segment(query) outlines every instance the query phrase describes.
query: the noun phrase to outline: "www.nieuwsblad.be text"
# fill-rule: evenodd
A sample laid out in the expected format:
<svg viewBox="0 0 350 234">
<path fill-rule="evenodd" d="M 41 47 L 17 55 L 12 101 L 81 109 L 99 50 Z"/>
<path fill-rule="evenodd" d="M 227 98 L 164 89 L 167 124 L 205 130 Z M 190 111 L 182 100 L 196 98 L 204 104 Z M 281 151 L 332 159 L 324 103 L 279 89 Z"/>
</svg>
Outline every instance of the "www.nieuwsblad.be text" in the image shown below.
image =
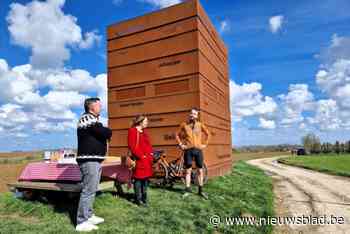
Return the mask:
<svg viewBox="0 0 350 234">
<path fill-rule="evenodd" d="M 216 227 L 220 225 L 234 226 L 235 225 L 252 225 L 257 226 L 270 225 L 274 226 L 283 225 L 337 225 L 345 223 L 345 218 L 341 216 L 329 215 L 331 216 L 325 215 L 320 216 L 304 215 L 300 216 L 278 217 L 250 217 L 252 216 L 246 217 L 221 217 L 218 215 L 214 215 L 209 218 L 209 222 L 212 226 Z"/>
</svg>

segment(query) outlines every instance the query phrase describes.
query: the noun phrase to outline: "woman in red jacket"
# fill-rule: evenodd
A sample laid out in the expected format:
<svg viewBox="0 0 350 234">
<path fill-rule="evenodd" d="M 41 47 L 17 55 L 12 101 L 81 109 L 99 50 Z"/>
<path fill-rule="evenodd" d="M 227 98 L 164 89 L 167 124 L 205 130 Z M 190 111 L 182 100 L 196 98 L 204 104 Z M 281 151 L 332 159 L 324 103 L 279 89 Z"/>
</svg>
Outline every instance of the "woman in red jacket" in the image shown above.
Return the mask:
<svg viewBox="0 0 350 234">
<path fill-rule="evenodd" d="M 147 206 L 147 188 L 149 183 L 149 179 L 152 175 L 153 150 L 150 141 L 150 139 L 145 128 L 147 127 L 148 123 L 147 117 L 143 115 L 140 115 L 135 118 L 133 122 L 133 126 L 129 129 L 128 134 L 128 146 L 132 154 L 136 160 L 136 165 L 134 169 L 133 176 L 134 181 L 135 201 L 137 205 Z"/>
</svg>

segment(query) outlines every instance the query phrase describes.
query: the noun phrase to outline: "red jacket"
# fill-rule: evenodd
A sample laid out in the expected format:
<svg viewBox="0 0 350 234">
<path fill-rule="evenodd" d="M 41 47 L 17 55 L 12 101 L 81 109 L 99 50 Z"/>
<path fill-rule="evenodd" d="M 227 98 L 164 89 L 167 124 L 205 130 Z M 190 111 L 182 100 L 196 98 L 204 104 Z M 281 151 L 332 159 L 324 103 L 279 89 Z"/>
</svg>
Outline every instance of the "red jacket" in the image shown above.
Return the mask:
<svg viewBox="0 0 350 234">
<path fill-rule="evenodd" d="M 136 165 L 133 173 L 133 177 L 138 179 L 142 179 L 146 178 L 151 177 L 153 173 L 152 167 L 153 155 L 152 157 L 153 150 L 152 146 L 150 142 L 150 138 L 144 128 L 142 132 L 138 132 L 138 130 L 134 127 L 129 129 L 128 134 L 128 146 L 132 153 L 137 159 L 136 161 Z M 138 145 L 137 144 L 137 134 L 139 134 L 139 138 Z"/>
</svg>

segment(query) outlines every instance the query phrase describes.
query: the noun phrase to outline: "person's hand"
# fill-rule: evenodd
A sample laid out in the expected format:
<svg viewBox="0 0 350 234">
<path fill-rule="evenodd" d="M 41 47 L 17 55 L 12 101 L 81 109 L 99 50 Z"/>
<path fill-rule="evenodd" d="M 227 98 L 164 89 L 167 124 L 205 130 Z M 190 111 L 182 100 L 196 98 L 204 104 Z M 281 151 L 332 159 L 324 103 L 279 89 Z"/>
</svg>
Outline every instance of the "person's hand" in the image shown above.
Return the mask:
<svg viewBox="0 0 350 234">
<path fill-rule="evenodd" d="M 188 147 L 185 146 L 187 145 L 181 144 L 179 145 L 182 150 L 184 150 Z"/>
<path fill-rule="evenodd" d="M 205 149 L 207 146 L 208 145 L 203 145 L 202 143 L 201 148 L 201 149 Z"/>
</svg>

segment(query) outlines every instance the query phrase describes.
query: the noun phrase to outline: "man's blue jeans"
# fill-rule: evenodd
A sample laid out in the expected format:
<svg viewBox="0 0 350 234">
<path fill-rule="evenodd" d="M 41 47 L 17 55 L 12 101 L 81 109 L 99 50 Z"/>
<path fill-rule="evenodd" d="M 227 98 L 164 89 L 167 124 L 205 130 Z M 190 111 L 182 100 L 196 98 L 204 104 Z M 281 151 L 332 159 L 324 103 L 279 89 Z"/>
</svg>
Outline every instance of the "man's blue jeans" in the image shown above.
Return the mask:
<svg viewBox="0 0 350 234">
<path fill-rule="evenodd" d="M 77 224 L 80 224 L 88 220 L 92 216 L 93 212 L 93 203 L 95 199 L 96 192 L 100 181 L 102 168 L 100 162 L 92 161 L 88 161 L 80 163 L 79 164 L 82 177 L 82 190 L 80 196 L 79 204 L 77 214 Z"/>
</svg>

